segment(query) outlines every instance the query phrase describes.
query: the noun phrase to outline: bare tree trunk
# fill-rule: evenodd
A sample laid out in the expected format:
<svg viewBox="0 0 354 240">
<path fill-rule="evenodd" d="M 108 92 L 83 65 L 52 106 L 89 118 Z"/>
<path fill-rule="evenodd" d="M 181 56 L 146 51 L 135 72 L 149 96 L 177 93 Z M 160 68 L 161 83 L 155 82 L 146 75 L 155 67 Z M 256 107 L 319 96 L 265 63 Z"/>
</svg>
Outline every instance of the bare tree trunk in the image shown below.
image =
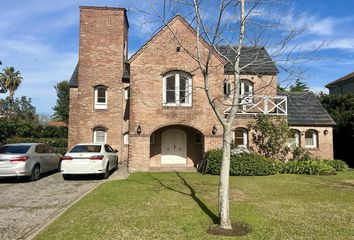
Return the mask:
<svg viewBox="0 0 354 240">
<path fill-rule="evenodd" d="M 232 139 L 230 126 L 228 124 L 224 126 L 223 137 L 223 156 L 220 175 L 219 186 L 219 207 L 220 227 L 223 229 L 232 229 L 229 213 L 229 184 L 230 162 L 231 140 Z"/>
</svg>

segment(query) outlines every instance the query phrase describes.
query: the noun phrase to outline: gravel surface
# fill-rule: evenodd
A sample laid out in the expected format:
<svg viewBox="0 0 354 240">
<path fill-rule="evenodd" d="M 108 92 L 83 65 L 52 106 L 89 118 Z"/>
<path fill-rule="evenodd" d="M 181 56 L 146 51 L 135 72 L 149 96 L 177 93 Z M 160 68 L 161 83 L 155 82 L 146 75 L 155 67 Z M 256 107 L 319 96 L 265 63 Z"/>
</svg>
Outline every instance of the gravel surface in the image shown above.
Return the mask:
<svg viewBox="0 0 354 240">
<path fill-rule="evenodd" d="M 0 178 L 0 240 L 10 240 L 24 239 L 35 232 L 53 218 L 65 210 L 66 207 L 99 184 L 105 181 L 124 179 L 129 175 L 125 166 L 120 166 L 119 170 L 113 173 L 108 180 L 102 180 L 96 176 L 84 176 L 76 177 L 69 181 L 64 181 L 60 173 L 49 173 L 41 177 L 41 179 L 35 182 L 30 182 L 25 179 L 9 178 Z"/>
</svg>

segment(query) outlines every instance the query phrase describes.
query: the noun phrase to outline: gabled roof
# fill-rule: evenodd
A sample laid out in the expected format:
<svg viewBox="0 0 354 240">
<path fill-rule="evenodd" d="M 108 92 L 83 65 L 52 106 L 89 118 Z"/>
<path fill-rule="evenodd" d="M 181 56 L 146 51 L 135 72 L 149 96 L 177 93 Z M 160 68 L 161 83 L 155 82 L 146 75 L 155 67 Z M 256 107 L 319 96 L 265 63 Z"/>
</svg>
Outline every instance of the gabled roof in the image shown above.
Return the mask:
<svg viewBox="0 0 354 240">
<path fill-rule="evenodd" d="M 169 30 L 168 26 L 172 26 L 176 21 L 179 21 L 186 26 L 186 29 L 190 31 L 193 35 L 197 36 L 197 34 L 195 30 L 181 15 L 178 14 L 173 18 L 154 35 L 136 52 L 134 53 L 128 61 L 128 63 L 130 63 L 136 59 L 142 52 L 158 38 L 158 36 L 165 32 Z M 214 56 L 218 58 L 220 62 L 225 63 L 224 59 L 215 51 L 213 51 Z M 205 47 L 211 49 L 211 47 L 201 36 L 200 41 Z"/>
<path fill-rule="evenodd" d="M 345 77 L 342 77 L 324 86 L 327 88 L 331 88 L 339 86 L 345 84 L 343 83 L 350 80 L 354 81 L 354 72 L 353 72 L 349 74 L 344 76 Z"/>
<path fill-rule="evenodd" d="M 78 86 L 78 74 L 79 68 L 79 64 L 78 62 L 75 68 L 69 81 L 69 86 L 72 88 L 77 88 Z"/>
<path fill-rule="evenodd" d="M 274 62 L 266 50 L 263 46 L 242 46 L 241 50 L 240 63 L 240 67 L 246 67 L 240 72 L 243 74 L 265 74 L 274 75 L 278 73 L 278 70 Z M 236 50 L 239 46 L 216 46 L 220 54 L 230 61 L 233 61 L 236 57 Z M 225 66 L 225 74 L 234 74 L 233 66 L 229 61 Z"/>
<path fill-rule="evenodd" d="M 278 95 L 288 96 L 287 103 L 288 121 L 289 125 L 296 126 L 329 126 L 336 125 L 335 121 L 331 117 L 319 101 L 315 95 L 311 92 L 282 92 Z"/>
</svg>

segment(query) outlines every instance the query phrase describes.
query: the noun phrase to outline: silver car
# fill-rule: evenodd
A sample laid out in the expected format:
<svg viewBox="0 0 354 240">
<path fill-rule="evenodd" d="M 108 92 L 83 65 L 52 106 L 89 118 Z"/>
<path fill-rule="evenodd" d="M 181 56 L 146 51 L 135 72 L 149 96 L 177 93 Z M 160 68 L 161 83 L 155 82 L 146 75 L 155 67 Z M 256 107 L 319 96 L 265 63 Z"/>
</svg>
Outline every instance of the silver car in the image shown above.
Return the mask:
<svg viewBox="0 0 354 240">
<path fill-rule="evenodd" d="M 41 174 L 49 171 L 56 170 L 60 170 L 61 162 L 61 155 L 56 153 L 52 148 L 45 144 L 39 143 L 19 143 L 17 144 L 8 144 L 0 147 L 0 177 L 23 176 L 30 176 L 30 180 L 34 181 L 38 180 Z"/>
</svg>

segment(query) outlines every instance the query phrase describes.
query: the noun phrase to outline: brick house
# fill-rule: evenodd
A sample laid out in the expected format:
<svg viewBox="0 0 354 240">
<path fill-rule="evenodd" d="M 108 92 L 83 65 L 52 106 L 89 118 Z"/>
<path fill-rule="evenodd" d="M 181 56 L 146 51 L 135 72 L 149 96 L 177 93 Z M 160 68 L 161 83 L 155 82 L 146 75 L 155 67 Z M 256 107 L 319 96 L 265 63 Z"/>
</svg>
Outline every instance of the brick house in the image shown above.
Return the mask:
<svg viewBox="0 0 354 240">
<path fill-rule="evenodd" d="M 70 81 L 69 147 L 81 142 L 107 142 L 119 151 L 119 158 L 128 162 L 130 171 L 154 171 L 175 169 L 182 170 L 194 170 L 206 150 L 222 146 L 222 129 L 205 95 L 203 77 L 196 63 L 184 49 L 194 51 L 196 32 L 180 15 L 175 17 L 168 23 L 185 47 L 181 47 L 169 29 L 165 26 L 147 42 L 129 59 L 127 57 L 129 25 L 125 9 L 104 7 L 80 7 L 80 35 L 79 60 Z M 312 93 L 287 93 L 277 94 L 277 68 L 263 47 L 245 48 L 245 53 L 241 58 L 241 65 L 247 65 L 260 55 L 266 62 L 261 65 L 251 65 L 244 70 L 240 87 L 240 94 L 246 96 L 244 107 L 234 123 L 234 145 L 252 146 L 251 135 L 246 126 L 255 119 L 256 111 L 286 117 L 290 126 L 293 130 L 293 135 L 289 142 L 305 147 L 319 158 L 333 159 L 332 136 L 333 121 Z M 211 65 L 209 79 L 210 91 L 213 97 L 228 101 L 225 91 L 228 87 L 228 79 L 232 76 L 231 66 L 225 65 L 224 57 L 235 53 L 227 46 L 219 46 L 219 55 L 215 52 L 211 58 Z M 210 47 L 202 41 L 203 51 Z"/>
</svg>

